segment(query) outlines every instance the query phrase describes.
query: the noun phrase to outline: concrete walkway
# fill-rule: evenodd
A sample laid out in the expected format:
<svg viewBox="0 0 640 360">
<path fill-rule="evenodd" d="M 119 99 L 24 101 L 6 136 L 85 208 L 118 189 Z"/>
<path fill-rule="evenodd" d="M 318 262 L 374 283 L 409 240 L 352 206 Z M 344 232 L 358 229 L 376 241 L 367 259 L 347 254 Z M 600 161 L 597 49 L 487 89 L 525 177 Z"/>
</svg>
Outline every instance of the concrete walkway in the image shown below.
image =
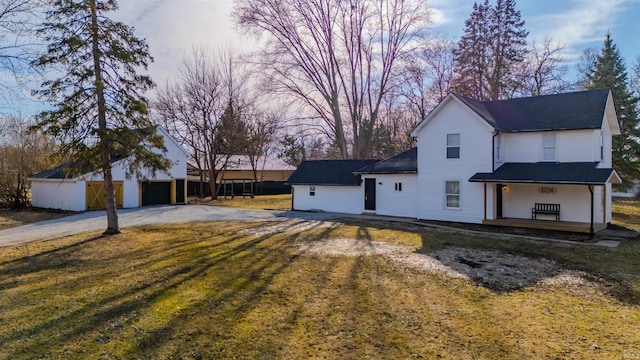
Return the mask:
<svg viewBox="0 0 640 360">
<path fill-rule="evenodd" d="M 593 243 L 585 243 L 573 241 L 479 231 L 475 230 L 468 230 L 421 222 L 414 219 L 374 215 L 354 215 L 337 213 L 286 211 L 253 210 L 199 205 L 190 205 L 186 206 L 160 206 L 118 210 L 120 228 L 161 223 L 179 223 L 205 221 L 283 221 L 292 219 L 324 221 L 341 218 L 350 218 L 410 223 L 415 225 L 482 236 L 493 236 L 503 238 L 543 241 L 575 245 L 590 245 L 610 247 L 617 247 L 620 241 L 604 240 Z M 106 229 L 106 215 L 104 211 L 92 211 L 78 214 L 58 219 L 44 221 L 0 231 L 0 246 L 14 245 L 39 240 L 44 240 L 77 234 L 82 232 L 93 231 L 100 231 Z"/>
</svg>

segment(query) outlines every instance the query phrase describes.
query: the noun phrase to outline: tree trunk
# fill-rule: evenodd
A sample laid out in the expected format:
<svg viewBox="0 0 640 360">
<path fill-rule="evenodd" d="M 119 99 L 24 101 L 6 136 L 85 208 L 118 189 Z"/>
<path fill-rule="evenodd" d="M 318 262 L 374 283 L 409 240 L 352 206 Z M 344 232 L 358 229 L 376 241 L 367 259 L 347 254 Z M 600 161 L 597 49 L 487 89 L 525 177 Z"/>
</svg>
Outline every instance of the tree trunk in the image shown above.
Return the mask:
<svg viewBox="0 0 640 360">
<path fill-rule="evenodd" d="M 99 42 L 98 25 L 96 4 L 96 0 L 89 0 L 91 8 L 91 21 L 92 53 L 94 66 L 98 113 L 98 123 L 99 145 L 104 183 L 104 187 L 107 221 L 108 225 L 103 235 L 110 235 L 120 233 L 119 228 L 114 189 L 112 179 L 112 175 L 109 139 L 107 135 L 106 104 L 104 94 L 104 86 L 100 61 L 101 55 L 99 48 Z"/>
</svg>

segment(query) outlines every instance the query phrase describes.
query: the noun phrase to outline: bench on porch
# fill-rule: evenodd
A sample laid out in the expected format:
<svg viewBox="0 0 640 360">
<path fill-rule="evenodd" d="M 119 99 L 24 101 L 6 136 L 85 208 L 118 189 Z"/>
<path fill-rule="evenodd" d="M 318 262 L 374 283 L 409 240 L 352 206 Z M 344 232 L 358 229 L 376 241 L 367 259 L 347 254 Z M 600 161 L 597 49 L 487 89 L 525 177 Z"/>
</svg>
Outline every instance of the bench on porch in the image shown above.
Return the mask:
<svg viewBox="0 0 640 360">
<path fill-rule="evenodd" d="M 535 205 L 532 209 L 532 219 L 537 219 L 537 214 L 551 215 L 555 215 L 557 221 L 559 221 L 560 213 L 560 204 L 544 203 L 535 203 Z"/>
</svg>

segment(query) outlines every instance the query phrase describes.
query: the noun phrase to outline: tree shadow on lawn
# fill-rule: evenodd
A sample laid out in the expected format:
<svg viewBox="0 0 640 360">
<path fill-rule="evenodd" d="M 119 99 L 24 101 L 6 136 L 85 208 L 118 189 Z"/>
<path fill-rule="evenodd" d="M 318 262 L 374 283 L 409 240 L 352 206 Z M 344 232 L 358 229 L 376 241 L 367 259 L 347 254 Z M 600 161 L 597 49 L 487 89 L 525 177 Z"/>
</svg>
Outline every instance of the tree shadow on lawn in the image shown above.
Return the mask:
<svg viewBox="0 0 640 360">
<path fill-rule="evenodd" d="M 45 270 L 54 270 L 58 273 L 84 271 L 80 276 L 60 276 L 55 285 L 62 292 L 100 292 L 98 283 L 104 279 L 130 276 L 121 272 L 147 271 L 146 276 L 135 276 L 129 281 L 123 281 L 119 287 L 94 297 L 65 293 L 72 300 L 55 305 L 54 314 L 41 314 L 42 319 L 25 326 L 0 331 L 0 343 L 6 344 L 5 350 L 10 357 L 31 357 L 41 352 L 45 354 L 51 349 L 60 349 L 65 344 L 79 343 L 88 349 L 115 341 L 122 341 L 123 334 L 133 328 L 135 336 L 124 343 L 130 356 L 144 357 L 169 343 L 177 336 L 174 331 L 176 324 L 188 323 L 196 310 L 204 308 L 211 313 L 222 311 L 239 316 L 254 306 L 271 282 L 294 262 L 298 255 L 287 250 L 291 240 L 289 236 L 274 237 L 274 233 L 251 238 L 240 232 L 228 231 L 225 241 L 213 242 L 198 236 L 171 244 L 158 250 L 135 249 L 133 253 L 121 254 L 132 260 L 129 269 L 122 267 L 117 258 L 103 257 L 95 259 L 94 270 L 74 253 L 99 238 L 90 238 L 68 246 L 0 264 L 0 278 L 7 279 L 33 274 Z M 37 298 L 45 279 L 33 277 L 10 286 L 25 285 L 25 281 L 34 283 L 20 296 L 26 299 Z M 172 300 L 183 304 L 184 308 L 150 308 L 151 306 Z M 149 329 L 137 324 L 148 320 L 154 310 L 167 319 L 151 321 Z M 45 304 L 20 304 L 34 311 L 48 312 Z M 12 313 L 5 323 L 22 323 L 19 311 Z M 190 289 L 197 292 L 194 298 L 181 299 Z M 164 262 L 168 263 L 151 272 L 147 269 Z M 209 279 L 213 282 L 211 288 L 202 279 Z"/>
</svg>

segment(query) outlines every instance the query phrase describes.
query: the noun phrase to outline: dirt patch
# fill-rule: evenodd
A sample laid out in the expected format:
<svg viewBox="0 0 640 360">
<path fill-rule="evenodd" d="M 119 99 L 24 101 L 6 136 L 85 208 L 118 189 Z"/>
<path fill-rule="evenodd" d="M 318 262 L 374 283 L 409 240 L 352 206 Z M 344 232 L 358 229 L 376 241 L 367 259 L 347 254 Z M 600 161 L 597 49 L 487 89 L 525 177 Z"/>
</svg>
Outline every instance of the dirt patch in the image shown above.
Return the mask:
<svg viewBox="0 0 640 360">
<path fill-rule="evenodd" d="M 244 230 L 245 234 L 261 236 L 286 232 L 298 232 L 307 231 L 319 228 L 327 228 L 336 227 L 338 224 L 324 221 L 302 220 L 304 221 L 287 221 L 273 222 L 267 225 L 262 226 L 258 226 Z"/>
<path fill-rule="evenodd" d="M 585 282 L 580 272 L 571 272 L 561 269 L 555 261 L 539 258 L 531 258 L 492 250 L 470 249 L 452 247 L 429 254 L 417 253 L 413 248 L 377 242 L 348 239 L 330 239 L 298 245 L 298 249 L 304 253 L 322 256 L 366 256 L 377 255 L 384 256 L 401 266 L 431 274 L 441 274 L 449 277 L 467 279 L 492 290 L 499 291 L 511 291 L 539 283 L 552 286 L 573 285 L 580 285 Z"/>
</svg>

